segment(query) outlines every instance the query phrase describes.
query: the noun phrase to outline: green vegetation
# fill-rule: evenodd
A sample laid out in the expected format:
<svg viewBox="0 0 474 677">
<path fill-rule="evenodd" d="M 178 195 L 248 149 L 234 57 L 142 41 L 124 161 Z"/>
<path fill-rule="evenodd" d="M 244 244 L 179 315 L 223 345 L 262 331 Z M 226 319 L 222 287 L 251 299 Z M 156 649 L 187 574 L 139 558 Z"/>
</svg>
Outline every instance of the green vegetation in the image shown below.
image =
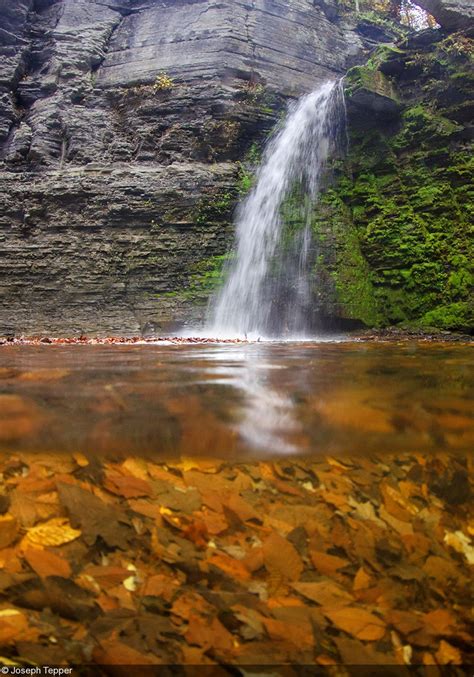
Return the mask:
<svg viewBox="0 0 474 677">
<path fill-rule="evenodd" d="M 233 187 L 215 194 L 203 197 L 199 203 L 193 216 L 194 222 L 199 225 L 204 225 L 208 223 L 213 223 L 217 221 L 223 221 L 230 218 L 236 201 L 236 191 Z"/>
<path fill-rule="evenodd" d="M 226 262 L 230 260 L 232 254 L 223 254 L 210 257 L 199 262 L 191 268 L 190 274 L 187 286 L 181 289 L 168 292 L 163 295 L 166 298 L 173 298 L 183 301 L 192 301 L 198 303 L 202 303 L 206 301 L 212 293 L 216 291 L 221 284 L 223 279 L 223 269 Z"/>
<path fill-rule="evenodd" d="M 345 163 L 335 163 L 333 170 L 334 185 L 324 195 L 313 219 L 314 234 L 320 250 L 316 273 L 319 277 L 325 306 L 336 308 L 339 315 L 360 319 L 368 325 L 386 326 L 393 324 L 423 328 L 465 330 L 474 325 L 474 240 L 473 236 L 474 198 L 472 179 L 474 164 L 471 146 L 463 130 L 473 77 L 470 66 L 472 41 L 460 35 L 449 37 L 424 50 L 410 51 L 385 45 L 375 50 L 366 66 L 353 68 L 348 74 L 346 92 L 349 99 L 361 86 L 391 98 L 397 82 L 384 76 L 378 69 L 395 58 L 403 70 L 402 102 L 406 101 L 398 119 L 389 126 L 357 111 L 349 118 L 350 150 Z"/>
</svg>

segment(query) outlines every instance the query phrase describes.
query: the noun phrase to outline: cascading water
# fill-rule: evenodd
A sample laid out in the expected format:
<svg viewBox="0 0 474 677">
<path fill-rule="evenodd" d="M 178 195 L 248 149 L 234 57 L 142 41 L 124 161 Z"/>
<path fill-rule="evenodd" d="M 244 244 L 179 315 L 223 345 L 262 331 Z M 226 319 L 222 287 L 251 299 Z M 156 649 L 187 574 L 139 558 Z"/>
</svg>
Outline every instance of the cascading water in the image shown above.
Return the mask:
<svg viewBox="0 0 474 677">
<path fill-rule="evenodd" d="M 218 295 L 210 304 L 205 332 L 208 336 L 221 337 L 255 336 L 276 337 L 303 335 L 308 332 L 311 301 L 310 269 L 314 261 L 311 240 L 310 217 L 319 191 L 321 178 L 329 155 L 336 145 L 341 130 L 344 108 L 342 81 L 324 83 L 315 91 L 303 97 L 291 107 L 284 126 L 270 141 L 266 148 L 253 190 L 238 208 L 236 226 L 236 241 L 235 254 L 226 272 L 226 282 Z M 282 214 L 286 201 L 293 202 L 291 217 L 287 220 Z"/>
</svg>

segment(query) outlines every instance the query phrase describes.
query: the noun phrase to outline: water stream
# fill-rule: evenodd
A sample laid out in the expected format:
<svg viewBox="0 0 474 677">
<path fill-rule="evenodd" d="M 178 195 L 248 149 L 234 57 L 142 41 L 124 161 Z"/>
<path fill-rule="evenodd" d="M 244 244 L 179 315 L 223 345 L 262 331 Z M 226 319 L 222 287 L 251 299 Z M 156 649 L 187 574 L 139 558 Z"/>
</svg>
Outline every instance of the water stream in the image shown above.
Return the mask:
<svg viewBox="0 0 474 677">
<path fill-rule="evenodd" d="M 344 116 L 344 102 L 342 82 L 325 82 L 316 90 L 293 104 L 282 128 L 272 137 L 265 150 L 254 188 L 239 207 L 237 213 L 235 254 L 226 271 L 226 282 L 218 295 L 211 303 L 205 329 L 206 335 L 216 337 L 287 337 L 306 336 L 311 330 L 311 270 L 314 264 L 312 253 L 310 220 L 328 157 L 337 145 Z M 290 224 L 282 215 L 282 207 L 293 197 Z"/>
</svg>

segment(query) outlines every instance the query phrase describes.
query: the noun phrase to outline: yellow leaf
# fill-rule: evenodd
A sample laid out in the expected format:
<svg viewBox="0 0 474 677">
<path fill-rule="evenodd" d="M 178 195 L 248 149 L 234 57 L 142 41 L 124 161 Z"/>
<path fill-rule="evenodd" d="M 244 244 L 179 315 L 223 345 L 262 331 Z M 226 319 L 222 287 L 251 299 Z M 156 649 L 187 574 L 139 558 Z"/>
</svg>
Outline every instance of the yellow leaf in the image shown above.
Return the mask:
<svg viewBox="0 0 474 677">
<path fill-rule="evenodd" d="M 28 530 L 26 538 L 27 542 L 37 545 L 48 547 L 49 546 L 59 546 L 70 542 L 81 536 L 81 531 L 72 528 L 67 519 L 63 518 L 55 518 L 38 525 Z"/>
<path fill-rule="evenodd" d="M 82 468 L 87 466 L 89 465 L 89 461 L 85 455 L 81 453 L 73 453 L 73 458 L 77 465 Z"/>
<path fill-rule="evenodd" d="M 183 472 L 187 472 L 191 470 L 197 470 L 204 473 L 216 474 L 222 464 L 212 460 L 204 458 L 198 458 L 194 459 L 190 457 L 182 457 L 181 462 L 174 464 L 168 464 L 172 467 L 175 467 L 179 469 Z"/>
</svg>

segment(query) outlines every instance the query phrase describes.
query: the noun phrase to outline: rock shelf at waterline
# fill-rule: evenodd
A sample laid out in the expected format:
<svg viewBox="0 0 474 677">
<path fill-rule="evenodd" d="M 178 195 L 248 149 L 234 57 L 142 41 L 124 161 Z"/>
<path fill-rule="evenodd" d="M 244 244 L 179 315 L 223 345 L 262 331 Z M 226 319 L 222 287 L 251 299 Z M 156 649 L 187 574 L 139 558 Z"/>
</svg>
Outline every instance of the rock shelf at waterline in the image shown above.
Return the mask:
<svg viewBox="0 0 474 677">
<path fill-rule="evenodd" d="M 137 336 L 127 337 L 123 336 L 95 337 L 82 336 L 78 337 L 51 337 L 47 336 L 13 337 L 0 337 L 0 346 L 21 345 L 65 345 L 136 345 L 175 344 L 179 345 L 198 344 L 245 344 L 274 342 L 285 343 L 318 343 L 335 341 L 378 342 L 411 342 L 474 343 L 474 337 L 466 334 L 447 332 L 439 332 L 433 333 L 418 331 L 406 331 L 394 329 L 385 329 L 377 331 L 367 330 L 336 336 L 323 336 L 303 339 L 276 339 L 270 340 L 258 338 L 254 340 L 250 338 L 221 338 L 206 336 L 177 336 L 145 337 Z"/>
</svg>

